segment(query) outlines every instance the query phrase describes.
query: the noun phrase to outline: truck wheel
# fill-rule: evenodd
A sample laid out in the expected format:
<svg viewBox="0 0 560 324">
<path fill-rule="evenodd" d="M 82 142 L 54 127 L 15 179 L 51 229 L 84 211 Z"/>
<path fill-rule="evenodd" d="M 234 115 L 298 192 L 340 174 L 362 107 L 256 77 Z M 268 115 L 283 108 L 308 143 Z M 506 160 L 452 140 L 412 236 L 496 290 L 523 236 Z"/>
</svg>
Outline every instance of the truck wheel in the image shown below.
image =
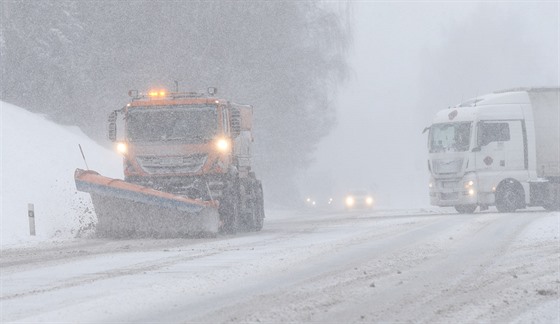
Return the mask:
<svg viewBox="0 0 560 324">
<path fill-rule="evenodd" d="M 239 186 L 237 181 L 228 181 L 223 193 L 222 198 L 220 202 L 219 211 L 220 218 L 222 222 L 221 232 L 227 234 L 233 234 L 237 233 L 238 228 L 239 208 L 239 194 L 238 190 Z"/>
<path fill-rule="evenodd" d="M 503 213 L 508 212 L 513 212 L 524 205 L 524 195 L 522 191 L 522 187 L 517 183 L 511 181 L 498 187 L 498 189 L 496 192 L 496 207 L 498 211 Z"/>
<path fill-rule="evenodd" d="M 453 207 L 455 207 L 456 211 L 462 214 L 473 214 L 477 207 L 477 205 L 457 205 Z"/>
<path fill-rule="evenodd" d="M 240 192 L 242 204 L 242 213 L 240 213 L 240 229 L 244 231 L 252 231 L 255 227 L 255 220 L 256 216 L 255 211 L 255 194 L 253 185 L 251 181 L 242 181 L 242 185 L 240 188 Z"/>
<path fill-rule="evenodd" d="M 255 231 L 260 231 L 263 227 L 264 219 L 265 215 L 264 210 L 264 201 L 263 194 L 262 185 L 260 181 L 257 181 L 255 184 L 256 203 L 255 206 L 255 228 L 254 226 Z"/>
</svg>

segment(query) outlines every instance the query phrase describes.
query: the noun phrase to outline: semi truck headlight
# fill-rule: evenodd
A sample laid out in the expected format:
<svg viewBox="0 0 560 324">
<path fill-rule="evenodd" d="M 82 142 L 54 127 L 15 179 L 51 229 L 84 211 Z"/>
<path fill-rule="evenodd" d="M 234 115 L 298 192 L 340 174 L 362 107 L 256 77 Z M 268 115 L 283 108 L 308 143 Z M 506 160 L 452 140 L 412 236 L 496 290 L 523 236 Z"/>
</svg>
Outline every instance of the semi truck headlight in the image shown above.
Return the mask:
<svg viewBox="0 0 560 324">
<path fill-rule="evenodd" d="M 217 140 L 216 145 L 217 149 L 221 152 L 226 152 L 229 148 L 229 143 L 227 139 L 224 139 L 222 138 Z"/>
<path fill-rule="evenodd" d="M 469 197 L 470 196 L 474 196 L 475 192 L 475 190 L 471 188 L 471 189 L 468 190 Z"/>
<path fill-rule="evenodd" d="M 119 142 L 116 147 L 117 151 L 122 154 L 126 154 L 127 152 L 127 144 L 123 142 Z"/>
<path fill-rule="evenodd" d="M 348 196 L 345 201 L 346 205 L 349 207 L 353 206 L 355 201 L 353 197 L 352 196 Z"/>
<path fill-rule="evenodd" d="M 469 181 L 464 182 L 464 188 L 467 189 L 472 188 L 474 186 L 474 182 L 473 180 L 469 180 Z"/>
<path fill-rule="evenodd" d="M 372 205 L 373 203 L 373 198 L 371 197 L 367 197 L 366 200 L 366 204 L 368 205 Z"/>
</svg>

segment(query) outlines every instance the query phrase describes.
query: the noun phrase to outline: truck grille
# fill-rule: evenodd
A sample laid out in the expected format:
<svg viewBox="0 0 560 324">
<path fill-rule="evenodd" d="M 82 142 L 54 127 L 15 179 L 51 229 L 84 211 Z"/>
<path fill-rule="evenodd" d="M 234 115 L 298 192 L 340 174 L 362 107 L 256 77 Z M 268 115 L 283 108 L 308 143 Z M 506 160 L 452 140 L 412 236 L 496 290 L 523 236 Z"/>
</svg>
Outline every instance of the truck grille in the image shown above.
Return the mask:
<svg viewBox="0 0 560 324">
<path fill-rule="evenodd" d="M 455 174 L 459 173 L 462 169 L 463 161 L 463 159 L 459 159 L 455 160 L 435 160 L 432 162 L 432 166 L 434 174 Z"/>
<path fill-rule="evenodd" d="M 194 154 L 187 156 L 138 156 L 137 161 L 144 170 L 151 174 L 187 173 L 191 173 L 199 171 L 205 163 L 207 159 L 207 154 Z"/>
<path fill-rule="evenodd" d="M 440 194 L 440 198 L 443 200 L 457 200 L 458 198 L 458 193 L 454 192 L 452 193 L 442 193 Z"/>
</svg>

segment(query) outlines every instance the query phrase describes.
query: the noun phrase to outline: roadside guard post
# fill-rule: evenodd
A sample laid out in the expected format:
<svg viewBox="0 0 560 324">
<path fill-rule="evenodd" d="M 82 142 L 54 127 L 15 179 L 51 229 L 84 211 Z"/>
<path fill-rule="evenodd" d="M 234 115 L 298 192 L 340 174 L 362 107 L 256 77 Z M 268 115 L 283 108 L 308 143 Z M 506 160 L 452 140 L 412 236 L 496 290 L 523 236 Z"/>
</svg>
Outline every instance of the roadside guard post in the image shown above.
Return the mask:
<svg viewBox="0 0 560 324">
<path fill-rule="evenodd" d="M 35 228 L 35 221 L 34 208 L 34 204 L 30 203 L 28 203 L 28 213 L 29 223 L 30 235 L 34 236 L 36 235 Z"/>
</svg>

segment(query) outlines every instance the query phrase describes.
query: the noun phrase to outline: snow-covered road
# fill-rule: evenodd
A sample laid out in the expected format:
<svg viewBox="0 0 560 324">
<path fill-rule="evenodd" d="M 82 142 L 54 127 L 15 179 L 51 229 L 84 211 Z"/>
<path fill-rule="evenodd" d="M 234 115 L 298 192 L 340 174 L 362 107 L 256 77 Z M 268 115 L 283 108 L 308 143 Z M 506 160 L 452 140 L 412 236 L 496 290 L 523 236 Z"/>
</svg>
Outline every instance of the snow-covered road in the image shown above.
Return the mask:
<svg viewBox="0 0 560 324">
<path fill-rule="evenodd" d="M 560 319 L 560 212 L 531 211 L 503 214 L 489 212 L 471 215 L 445 214 L 423 211 L 327 212 L 308 211 L 304 212 L 269 211 L 263 232 L 196 240 L 118 240 L 84 239 L 1 250 L 1 322 L 282 322 L 390 322 L 403 321 L 426 322 L 527 322 L 558 323 Z"/>
</svg>

